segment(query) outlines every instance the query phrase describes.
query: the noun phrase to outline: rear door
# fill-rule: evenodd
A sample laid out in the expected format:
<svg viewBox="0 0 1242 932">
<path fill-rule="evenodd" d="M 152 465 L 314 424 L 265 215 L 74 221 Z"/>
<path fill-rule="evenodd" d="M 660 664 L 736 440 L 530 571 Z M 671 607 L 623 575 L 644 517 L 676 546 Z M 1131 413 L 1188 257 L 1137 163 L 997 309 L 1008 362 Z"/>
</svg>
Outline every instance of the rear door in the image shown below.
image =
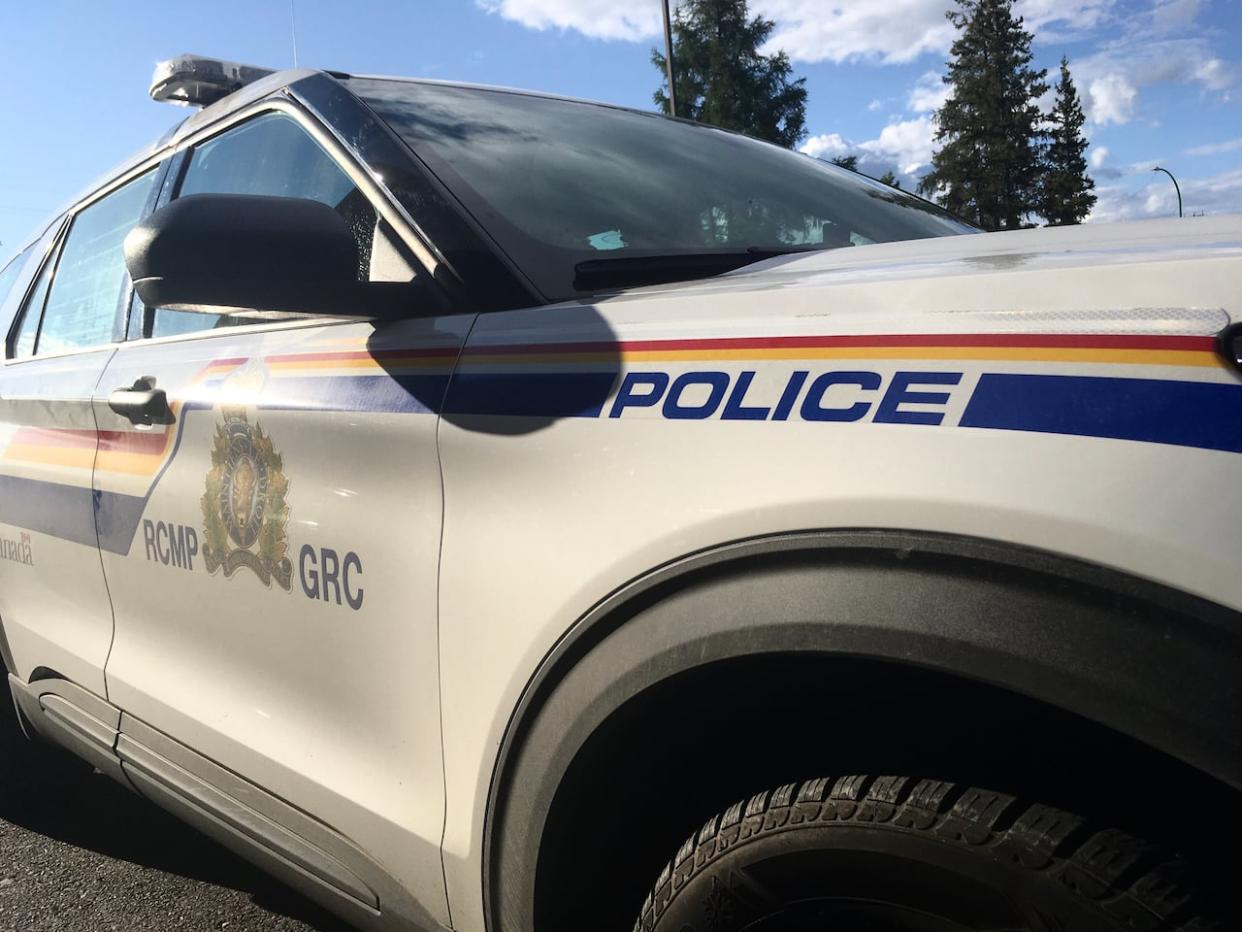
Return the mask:
<svg viewBox="0 0 1242 932">
<path fill-rule="evenodd" d="M 97 495 L 144 502 L 141 509 L 105 515 L 100 524 L 104 567 L 116 614 L 116 637 L 107 670 L 110 697 L 123 711 L 119 752 L 132 779 L 158 798 L 166 789 L 195 796 L 197 810 L 177 810 L 202 824 L 203 799 L 215 825 L 266 847 L 276 860 L 257 859 L 276 871 L 290 865 L 322 886 L 324 899 L 363 922 L 368 910 L 405 916 L 422 925 L 448 922 L 439 852 L 443 808 L 437 660 L 436 583 L 441 507 L 435 412 L 472 316 L 428 318 L 391 324 L 210 315 L 158 308 L 137 316 L 147 336 L 119 348 L 96 394 L 96 416 L 116 441 L 115 457 L 99 455 Z M 422 273 L 375 206 L 379 196 L 358 187 L 367 181 L 298 111 L 283 106 L 253 116 L 189 147 L 175 195 L 233 193 L 310 198 L 344 214 L 359 241 L 361 278 L 398 280 Z M 133 423 L 112 409 L 112 393 L 138 384 L 166 394 L 168 415 L 149 425 Z"/>
<path fill-rule="evenodd" d="M 12 325 L 0 374 L 0 614 L 17 676 L 28 681 L 37 674 L 70 680 L 100 697 L 105 696 L 104 668 L 113 634 L 112 613 L 99 556 L 91 478 L 96 455 L 112 441 L 99 433 L 91 402 L 96 386 L 124 331 L 126 278 L 121 249 L 122 239 L 144 212 L 158 169 L 150 169 L 81 206 L 69 220 L 66 234 L 44 251 L 39 271 Z"/>
</svg>

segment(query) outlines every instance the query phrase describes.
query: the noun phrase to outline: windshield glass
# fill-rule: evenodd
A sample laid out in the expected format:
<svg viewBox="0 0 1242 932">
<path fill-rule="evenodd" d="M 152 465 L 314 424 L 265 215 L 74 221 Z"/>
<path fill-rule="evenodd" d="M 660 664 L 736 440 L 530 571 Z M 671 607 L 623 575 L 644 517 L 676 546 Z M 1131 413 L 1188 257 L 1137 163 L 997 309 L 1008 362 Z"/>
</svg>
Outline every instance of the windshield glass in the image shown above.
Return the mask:
<svg viewBox="0 0 1242 932">
<path fill-rule="evenodd" d="M 795 152 L 710 127 L 619 108 L 513 92 L 387 79 L 351 79 L 348 84 L 405 140 L 550 298 L 572 296 L 575 265 L 586 260 L 721 251 L 784 251 L 844 247 L 974 232 L 972 228 L 927 202 L 873 180 Z"/>
</svg>

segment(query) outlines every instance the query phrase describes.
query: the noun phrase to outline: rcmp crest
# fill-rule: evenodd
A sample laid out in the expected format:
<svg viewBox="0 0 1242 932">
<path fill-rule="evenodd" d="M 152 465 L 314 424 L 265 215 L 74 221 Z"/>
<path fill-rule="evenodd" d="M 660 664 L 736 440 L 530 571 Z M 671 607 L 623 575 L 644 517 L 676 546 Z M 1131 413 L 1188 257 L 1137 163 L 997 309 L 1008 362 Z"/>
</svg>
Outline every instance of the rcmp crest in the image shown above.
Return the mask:
<svg viewBox="0 0 1242 932">
<path fill-rule="evenodd" d="M 289 512 L 287 501 L 288 481 L 283 472 L 283 460 L 260 425 L 249 421 L 244 407 L 225 407 L 215 432 L 211 457 L 212 466 L 206 478 L 206 486 L 201 502 L 204 524 L 203 553 L 207 571 L 214 574 L 220 568 L 228 578 L 243 567 L 255 573 L 266 586 L 275 583 L 286 591 L 291 589 L 292 566 L 287 554 L 286 528 Z"/>
</svg>

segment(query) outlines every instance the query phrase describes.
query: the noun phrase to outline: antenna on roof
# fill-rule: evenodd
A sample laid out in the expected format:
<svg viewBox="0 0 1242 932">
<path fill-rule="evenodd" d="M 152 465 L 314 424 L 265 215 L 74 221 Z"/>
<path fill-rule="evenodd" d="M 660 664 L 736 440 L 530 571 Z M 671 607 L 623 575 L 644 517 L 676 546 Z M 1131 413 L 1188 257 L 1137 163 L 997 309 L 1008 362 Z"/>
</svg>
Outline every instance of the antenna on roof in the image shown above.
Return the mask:
<svg viewBox="0 0 1242 932">
<path fill-rule="evenodd" d="M 290 0 L 290 24 L 292 41 L 293 61 L 293 67 L 297 69 L 298 63 L 297 40 L 295 18 L 295 0 Z"/>
</svg>

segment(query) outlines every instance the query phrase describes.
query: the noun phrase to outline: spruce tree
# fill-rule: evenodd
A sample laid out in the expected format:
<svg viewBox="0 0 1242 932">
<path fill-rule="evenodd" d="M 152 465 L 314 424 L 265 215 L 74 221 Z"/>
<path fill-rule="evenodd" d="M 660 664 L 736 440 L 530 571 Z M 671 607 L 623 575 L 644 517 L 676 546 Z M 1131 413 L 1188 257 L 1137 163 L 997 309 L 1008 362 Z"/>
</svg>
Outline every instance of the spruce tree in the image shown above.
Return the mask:
<svg viewBox="0 0 1242 932">
<path fill-rule="evenodd" d="M 750 18 L 746 0 L 686 0 L 675 9 L 673 25 L 675 78 L 678 116 L 730 129 L 791 148 L 805 137 L 805 78 L 791 80 L 792 68 L 788 56 L 783 52 L 766 56 L 758 51 L 773 31 L 774 23 L 760 17 Z M 652 98 L 664 113 L 670 112 L 665 82 Z M 658 50 L 652 50 L 652 63 L 666 76 L 665 56 Z"/>
<path fill-rule="evenodd" d="M 1050 225 L 1078 224 L 1088 216 L 1097 199 L 1093 192 L 1095 183 L 1087 174 L 1086 150 L 1088 143 L 1082 134 L 1085 116 L 1067 61 L 1063 55 L 1060 66 L 1060 78 L 1056 86 L 1055 104 L 1049 118 L 1051 126 L 1051 140 L 1047 150 L 1041 214 Z"/>
<path fill-rule="evenodd" d="M 1024 28 L 1023 18 L 1013 15 L 1013 0 L 956 0 L 960 8 L 946 14 L 960 32 L 952 46 L 946 81 L 952 92 L 937 114 L 936 140 L 940 147 L 932 159 L 932 170 L 920 180 L 919 191 L 934 197 L 948 209 L 988 230 L 1020 228 L 1028 215 L 1039 210 L 1043 154 L 1047 138 L 1037 100 L 1048 88 L 1045 69 L 1032 69 L 1032 34 Z"/>
<path fill-rule="evenodd" d="M 901 182 L 895 175 L 892 170 L 888 170 L 878 179 L 880 182 L 895 188 L 900 189 L 901 187 Z"/>
<path fill-rule="evenodd" d="M 857 171 L 858 155 L 845 155 L 831 158 L 830 161 L 833 164 L 851 171 Z"/>
</svg>

